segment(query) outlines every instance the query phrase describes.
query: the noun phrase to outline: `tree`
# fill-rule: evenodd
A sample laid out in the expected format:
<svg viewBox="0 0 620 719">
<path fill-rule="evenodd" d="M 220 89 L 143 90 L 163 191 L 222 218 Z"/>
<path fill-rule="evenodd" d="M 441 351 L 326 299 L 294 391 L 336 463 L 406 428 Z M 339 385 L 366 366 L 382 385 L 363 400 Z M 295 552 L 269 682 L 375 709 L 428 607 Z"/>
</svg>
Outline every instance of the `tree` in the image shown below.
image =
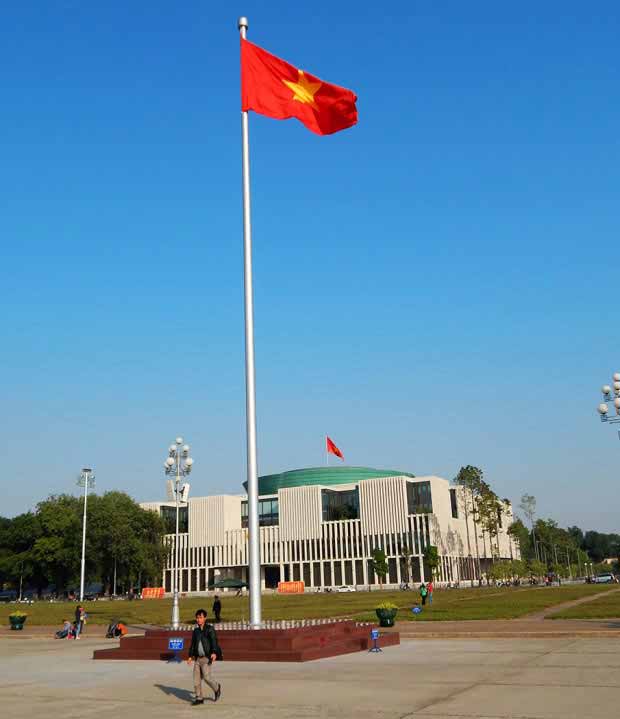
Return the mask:
<svg viewBox="0 0 620 719">
<path fill-rule="evenodd" d="M 533 556 L 530 531 L 524 525 L 521 519 L 515 519 L 510 525 L 506 531 L 514 543 L 518 545 L 522 559 L 527 560 Z"/>
<path fill-rule="evenodd" d="M 534 556 L 539 560 L 539 556 L 536 542 L 536 538 L 534 528 L 534 520 L 536 509 L 536 499 L 533 495 L 526 494 L 522 495 L 519 507 L 528 519 L 532 529 L 532 542 L 534 550 Z"/>
<path fill-rule="evenodd" d="M 470 515 L 473 521 L 478 573 L 478 580 L 481 585 L 482 579 L 480 557 L 478 538 L 477 513 L 476 499 L 480 495 L 483 478 L 483 473 L 481 469 L 470 465 L 462 467 L 454 480 L 456 485 L 462 488 L 463 506 L 465 518 L 469 557 L 471 554 L 471 550 L 468 519 Z M 472 582 L 473 587 L 473 577 Z"/>
<path fill-rule="evenodd" d="M 440 564 L 440 560 L 437 547 L 433 545 L 427 545 L 424 551 L 424 560 L 431 571 L 431 575 L 434 579 Z"/>
<path fill-rule="evenodd" d="M 511 577 L 518 579 L 526 576 L 527 570 L 526 563 L 522 560 L 511 560 Z"/>
<path fill-rule="evenodd" d="M 14 518 L 0 521 L 0 582 L 17 588 L 23 579 L 39 591 L 49 584 L 55 584 L 57 591 L 74 588 L 79 582 L 81 554 L 83 499 L 66 495 L 52 496 L 38 504 L 36 511 L 23 514 Z M 104 581 L 109 584 L 116 566 L 121 584 L 127 589 L 142 578 L 159 581 L 166 552 L 162 542 L 164 531 L 163 522 L 157 513 L 144 510 L 126 494 L 119 492 L 109 492 L 102 496 L 90 495 L 88 506 L 86 545 L 86 582 Z"/>
<path fill-rule="evenodd" d="M 544 576 L 547 572 L 547 566 L 542 562 L 536 559 L 532 559 L 528 564 L 528 566 L 531 576 L 537 577 L 539 578 Z"/>
<path fill-rule="evenodd" d="M 486 482 L 481 482 L 478 500 L 478 511 L 482 528 L 488 533 L 489 537 L 491 555 L 494 561 L 501 555 L 499 544 L 500 519 L 503 508 L 502 504 L 497 496 Z M 494 537 L 496 541 L 495 548 L 493 544 Z"/>
<path fill-rule="evenodd" d="M 509 561 L 498 561 L 492 565 L 492 566 L 489 570 L 489 577 L 497 581 L 509 581 L 513 576 L 513 562 Z"/>
<path fill-rule="evenodd" d="M 379 584 L 382 586 L 388 571 L 388 566 L 385 551 L 380 548 L 375 548 L 371 553 L 371 563 L 372 569 L 379 579 Z"/>
<path fill-rule="evenodd" d="M 408 585 L 410 578 L 411 558 L 413 553 L 411 549 L 408 545 L 404 545 L 401 552 L 400 562 L 401 564 L 401 573 L 402 581 Z"/>
</svg>

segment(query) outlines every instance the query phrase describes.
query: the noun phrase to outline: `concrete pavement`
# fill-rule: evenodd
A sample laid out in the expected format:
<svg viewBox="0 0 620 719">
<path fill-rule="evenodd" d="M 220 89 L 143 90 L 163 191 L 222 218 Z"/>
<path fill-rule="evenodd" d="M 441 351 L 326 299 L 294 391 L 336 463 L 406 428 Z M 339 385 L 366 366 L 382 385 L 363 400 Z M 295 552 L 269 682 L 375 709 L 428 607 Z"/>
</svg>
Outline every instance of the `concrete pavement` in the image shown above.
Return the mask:
<svg viewBox="0 0 620 719">
<path fill-rule="evenodd" d="M 185 665 L 168 665 L 157 662 L 91 661 L 92 649 L 113 644 L 97 638 L 85 638 L 79 642 L 39 639 L 32 641 L 5 638 L 0 644 L 0 704 L 2 716 L 11 719 L 31 715 L 95 718 L 126 717 L 139 718 L 202 715 L 207 712 L 210 717 L 272 719 L 319 717 L 397 719 L 428 717 L 435 719 L 510 718 L 531 719 L 616 719 L 620 712 L 620 641 L 606 639 L 466 640 L 407 641 L 378 655 L 362 653 L 302 664 L 222 663 L 215 671 L 224 688 L 220 703 L 191 708 L 191 669 Z"/>
</svg>

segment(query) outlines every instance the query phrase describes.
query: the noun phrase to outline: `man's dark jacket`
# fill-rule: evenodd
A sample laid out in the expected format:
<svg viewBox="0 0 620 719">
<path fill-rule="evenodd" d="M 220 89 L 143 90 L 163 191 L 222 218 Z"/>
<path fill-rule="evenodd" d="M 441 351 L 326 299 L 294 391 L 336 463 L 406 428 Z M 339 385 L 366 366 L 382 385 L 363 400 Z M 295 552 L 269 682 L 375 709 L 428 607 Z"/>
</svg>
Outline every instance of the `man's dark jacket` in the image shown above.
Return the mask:
<svg viewBox="0 0 620 719">
<path fill-rule="evenodd" d="M 200 656 L 198 650 L 199 642 L 202 642 L 205 657 L 211 662 L 211 655 L 215 654 L 218 660 L 222 660 L 222 652 L 217 640 L 215 629 L 211 624 L 205 623 L 203 630 L 199 627 L 195 627 L 193 631 L 191 644 L 189 654 L 189 658 L 197 658 Z"/>
</svg>

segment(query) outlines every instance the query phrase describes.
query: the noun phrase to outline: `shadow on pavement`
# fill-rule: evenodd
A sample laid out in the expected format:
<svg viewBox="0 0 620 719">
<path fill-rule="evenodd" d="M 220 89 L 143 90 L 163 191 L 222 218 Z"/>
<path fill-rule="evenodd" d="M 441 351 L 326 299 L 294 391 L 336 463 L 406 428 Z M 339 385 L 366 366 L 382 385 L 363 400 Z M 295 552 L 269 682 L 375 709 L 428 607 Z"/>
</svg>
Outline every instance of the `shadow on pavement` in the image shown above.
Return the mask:
<svg viewBox="0 0 620 719">
<path fill-rule="evenodd" d="M 153 685 L 159 689 L 165 694 L 174 696 L 179 699 L 189 702 L 193 700 L 193 693 L 188 690 L 182 689 L 175 687 L 158 684 Z"/>
</svg>

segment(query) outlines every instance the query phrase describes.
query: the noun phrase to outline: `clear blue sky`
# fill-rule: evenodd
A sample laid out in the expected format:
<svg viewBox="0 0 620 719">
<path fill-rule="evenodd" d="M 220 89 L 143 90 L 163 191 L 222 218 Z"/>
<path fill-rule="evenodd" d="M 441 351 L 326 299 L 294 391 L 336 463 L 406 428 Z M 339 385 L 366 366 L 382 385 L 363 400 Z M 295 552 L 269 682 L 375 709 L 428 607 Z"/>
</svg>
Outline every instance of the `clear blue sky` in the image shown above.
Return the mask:
<svg viewBox="0 0 620 719">
<path fill-rule="evenodd" d="M 497 492 L 516 501 L 526 491 L 538 496 L 539 514 L 588 528 L 618 530 L 618 435 L 595 416 L 599 388 L 620 366 L 617 277 L 618 251 L 620 8 L 616 2 L 528 2 L 512 7 L 496 2 L 395 2 L 382 9 L 376 3 L 202 2 L 40 2 L 3 4 L 0 52 L 0 237 L 2 241 L 2 406 L 0 442 L 4 482 L 1 515 L 23 511 L 48 494 L 74 491 L 74 476 L 85 462 L 96 468 L 99 490 L 124 488 L 141 501 L 164 496 L 162 465 L 168 443 L 181 432 L 194 447 L 193 494 L 239 491 L 245 470 L 238 14 L 250 17 L 250 39 L 324 79 L 353 89 L 359 97 L 359 125 L 335 136 L 319 138 L 296 123 L 251 116 L 259 451 L 261 473 L 323 463 L 326 431 L 344 451 L 347 463 L 453 477 L 462 463 L 481 465 Z"/>
</svg>

